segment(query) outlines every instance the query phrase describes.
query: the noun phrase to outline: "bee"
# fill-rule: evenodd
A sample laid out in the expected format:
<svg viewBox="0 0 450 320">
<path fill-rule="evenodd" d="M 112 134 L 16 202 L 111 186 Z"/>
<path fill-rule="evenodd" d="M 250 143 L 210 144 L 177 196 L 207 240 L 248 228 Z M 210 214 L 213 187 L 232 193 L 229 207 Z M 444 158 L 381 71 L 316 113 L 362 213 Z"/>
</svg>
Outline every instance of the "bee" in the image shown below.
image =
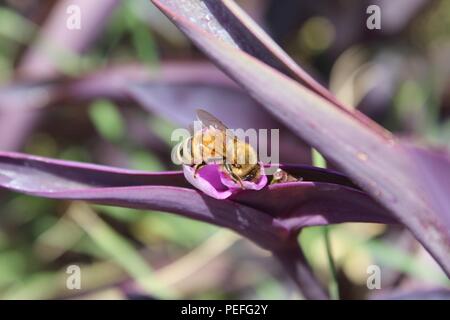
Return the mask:
<svg viewBox="0 0 450 320">
<path fill-rule="evenodd" d="M 280 168 L 278 168 L 274 173 L 271 180 L 270 184 L 274 184 L 292 182 L 296 182 L 301 181 L 304 179 L 301 177 L 295 177 Z"/>
<path fill-rule="evenodd" d="M 222 122 L 206 111 L 198 109 L 197 116 L 202 125 L 202 130 L 197 130 L 187 139 L 179 144 L 177 150 L 177 156 L 181 163 L 193 166 L 195 170 L 194 176 L 196 176 L 199 170 L 204 166 L 210 164 L 219 164 L 221 171 L 225 173 L 235 182 L 244 188 L 243 181 L 255 182 L 261 177 L 261 166 L 258 162 L 257 153 L 251 145 L 237 138 Z"/>
</svg>

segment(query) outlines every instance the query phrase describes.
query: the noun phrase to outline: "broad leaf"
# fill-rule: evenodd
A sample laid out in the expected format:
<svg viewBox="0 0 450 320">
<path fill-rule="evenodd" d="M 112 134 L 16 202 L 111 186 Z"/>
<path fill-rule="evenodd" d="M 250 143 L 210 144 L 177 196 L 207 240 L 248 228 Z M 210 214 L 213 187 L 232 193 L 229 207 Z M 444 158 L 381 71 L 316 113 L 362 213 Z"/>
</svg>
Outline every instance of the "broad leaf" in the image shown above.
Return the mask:
<svg viewBox="0 0 450 320">
<path fill-rule="evenodd" d="M 382 208 L 363 192 L 348 185 L 344 176 L 335 173 L 308 167 L 299 167 L 294 170 L 304 176 L 305 182 L 289 183 L 273 185 L 260 191 L 243 191 L 234 201 L 214 199 L 205 195 L 187 183 L 181 172 L 166 172 L 150 173 L 68 161 L 57 160 L 15 153 L 0 152 L 0 187 L 32 195 L 57 199 L 82 200 L 99 203 L 134 208 L 167 211 L 229 228 L 245 236 L 266 248 L 280 248 L 285 242 L 297 236 L 298 230 L 304 226 L 354 221 L 359 222 L 377 222 L 386 223 L 395 222 L 391 217 L 387 216 Z M 313 182 L 316 176 L 319 182 Z"/>
<path fill-rule="evenodd" d="M 213 1 L 152 0 L 188 37 L 229 75 L 244 87 L 258 101 L 302 138 L 334 162 L 360 186 L 391 211 L 398 219 L 410 229 L 417 238 L 431 253 L 449 275 L 450 271 L 450 232 L 446 223 L 450 214 L 450 206 L 437 211 L 431 190 L 442 188 L 448 195 L 447 182 L 440 176 L 431 181 L 433 187 L 424 185 L 420 174 L 416 173 L 417 157 L 406 149 L 397 139 L 368 120 L 356 117 L 332 103 L 306 86 L 302 85 L 281 73 L 266 62 L 217 36 L 216 28 L 205 28 L 205 16 L 204 5 Z M 230 11 L 221 11 L 223 21 L 235 21 L 238 17 Z M 447 160 L 439 160 L 448 171 L 450 167 Z M 436 162 L 427 160 L 427 167 L 433 167 Z"/>
</svg>

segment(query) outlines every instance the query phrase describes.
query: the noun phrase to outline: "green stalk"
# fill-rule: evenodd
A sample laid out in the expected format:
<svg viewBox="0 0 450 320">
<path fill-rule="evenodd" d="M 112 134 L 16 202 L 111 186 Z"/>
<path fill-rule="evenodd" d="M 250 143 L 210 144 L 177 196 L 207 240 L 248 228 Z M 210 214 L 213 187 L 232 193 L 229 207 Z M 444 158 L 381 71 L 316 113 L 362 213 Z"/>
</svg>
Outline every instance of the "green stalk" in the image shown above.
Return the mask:
<svg viewBox="0 0 450 320">
<path fill-rule="evenodd" d="M 339 287 L 337 277 L 337 272 L 335 263 L 333 257 L 331 243 L 329 233 L 330 231 L 328 226 L 323 226 L 322 228 L 323 232 L 326 251 L 329 267 L 331 279 L 328 285 L 329 293 L 331 299 L 336 300 L 340 300 L 339 293 Z M 312 149 L 312 161 L 314 166 L 323 168 L 327 167 L 326 161 L 320 153 L 316 149 Z"/>
</svg>

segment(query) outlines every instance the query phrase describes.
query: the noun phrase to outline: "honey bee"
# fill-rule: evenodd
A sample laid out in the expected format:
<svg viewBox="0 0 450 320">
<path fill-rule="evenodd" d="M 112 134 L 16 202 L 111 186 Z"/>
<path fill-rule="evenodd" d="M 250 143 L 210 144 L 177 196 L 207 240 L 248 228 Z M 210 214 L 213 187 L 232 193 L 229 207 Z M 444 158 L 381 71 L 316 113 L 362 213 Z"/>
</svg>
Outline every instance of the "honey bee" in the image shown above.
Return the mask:
<svg viewBox="0 0 450 320">
<path fill-rule="evenodd" d="M 235 182 L 239 184 L 241 188 L 244 188 L 243 181 L 255 182 L 261 177 L 261 166 L 258 162 L 257 153 L 251 145 L 239 139 L 219 120 L 209 113 L 203 110 L 197 110 L 197 117 L 202 125 L 202 130 L 198 130 L 192 134 L 189 138 L 179 144 L 177 150 L 177 156 L 181 163 L 193 166 L 195 170 L 194 176 L 196 176 L 199 170 L 204 166 L 210 164 L 219 164 L 221 171 L 225 173 Z"/>
</svg>

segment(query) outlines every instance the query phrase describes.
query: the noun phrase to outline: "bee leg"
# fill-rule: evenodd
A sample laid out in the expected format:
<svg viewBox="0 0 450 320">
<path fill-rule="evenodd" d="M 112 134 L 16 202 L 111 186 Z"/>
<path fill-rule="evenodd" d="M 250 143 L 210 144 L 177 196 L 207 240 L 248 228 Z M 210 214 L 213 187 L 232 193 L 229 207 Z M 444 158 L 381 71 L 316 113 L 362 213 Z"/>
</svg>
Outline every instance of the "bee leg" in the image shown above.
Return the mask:
<svg viewBox="0 0 450 320">
<path fill-rule="evenodd" d="M 205 163 L 202 163 L 194 165 L 194 178 L 196 178 L 198 173 L 200 169 L 206 165 Z"/>
<path fill-rule="evenodd" d="M 242 182 L 242 179 L 234 173 L 233 174 L 232 167 L 231 168 L 230 164 L 225 164 L 225 167 L 233 180 L 233 181 L 238 182 L 241 188 L 244 189 L 246 189 L 245 188 Z"/>
<path fill-rule="evenodd" d="M 245 188 L 244 186 L 241 178 L 233 173 L 232 174 L 233 178 L 234 176 L 235 181 L 239 183 L 239 184 L 242 189 L 246 189 Z"/>
</svg>

